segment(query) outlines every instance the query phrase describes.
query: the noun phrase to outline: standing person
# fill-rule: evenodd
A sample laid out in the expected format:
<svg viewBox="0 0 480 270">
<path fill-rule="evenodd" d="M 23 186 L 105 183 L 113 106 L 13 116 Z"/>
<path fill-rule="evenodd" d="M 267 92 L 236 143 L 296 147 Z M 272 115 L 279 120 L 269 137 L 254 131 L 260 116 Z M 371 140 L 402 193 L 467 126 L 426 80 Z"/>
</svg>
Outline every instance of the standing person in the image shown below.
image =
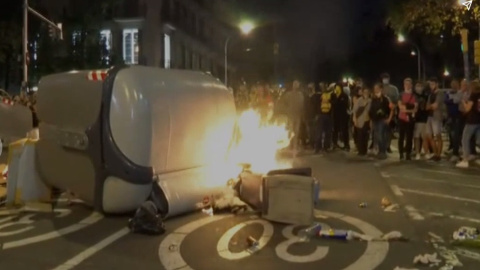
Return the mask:
<svg viewBox="0 0 480 270">
<path fill-rule="evenodd" d="M 426 125 L 428 117 L 428 112 L 426 108 L 428 97 L 424 90 L 425 90 L 423 83 L 417 82 L 415 89 L 415 98 L 418 104 L 417 108 L 417 112 L 415 114 L 414 137 L 414 146 L 416 155 L 415 159 L 420 161 L 422 153 L 423 148 L 425 155 L 428 151 L 428 147 L 423 143 L 426 139 Z"/>
<path fill-rule="evenodd" d="M 308 143 L 307 147 L 314 149 L 315 136 L 314 127 L 315 127 L 314 123 L 316 114 L 314 110 L 315 110 L 314 103 L 312 100 L 316 93 L 315 87 L 315 83 L 310 83 L 307 88 L 307 94 L 305 98 L 305 113 L 304 115 L 307 134 L 306 133 Z"/>
<path fill-rule="evenodd" d="M 295 80 L 292 85 L 292 89 L 285 93 L 284 99 L 286 108 L 285 109 L 286 115 L 288 119 L 288 123 L 290 130 L 293 134 L 292 145 L 294 151 L 294 155 L 296 154 L 299 141 L 300 126 L 304 111 L 304 96 L 300 89 L 300 82 L 297 80 Z"/>
<path fill-rule="evenodd" d="M 426 109 L 427 109 L 429 115 L 427 121 L 427 134 L 426 141 L 427 145 L 431 147 L 433 152 L 433 156 L 429 160 L 436 161 L 440 161 L 443 145 L 442 135 L 443 125 L 445 98 L 445 94 L 438 89 L 438 81 L 436 78 L 432 78 L 429 83 L 431 92 L 429 96 Z"/>
<path fill-rule="evenodd" d="M 472 90 L 468 82 L 464 79 L 461 83 L 460 90 L 462 92 L 460 104 L 459 102 L 459 109 L 462 114 L 461 123 L 460 122 L 461 128 L 461 134 L 463 134 L 464 126 L 465 128 L 466 118 L 468 113 L 465 106 L 466 103 L 464 102 L 468 101 L 472 92 Z M 472 136 L 471 142 L 470 145 L 470 155 L 468 158 L 469 162 L 470 161 L 475 159 L 477 154 L 475 138 Z M 462 148 L 463 150 L 463 146 L 462 144 Z"/>
<path fill-rule="evenodd" d="M 397 114 L 397 110 L 396 106 L 398 102 L 400 96 L 398 88 L 390 83 L 390 75 L 387 73 L 383 73 L 381 76 L 383 87 L 384 95 L 389 98 L 390 102 L 393 107 L 391 108 L 395 117 Z M 387 151 L 388 153 L 392 153 L 390 146 L 391 145 L 391 141 L 394 135 L 394 132 L 396 127 L 395 118 L 392 120 L 387 128 Z"/>
<path fill-rule="evenodd" d="M 361 96 L 357 97 L 357 98 L 353 106 L 353 122 L 355 131 L 354 133 L 356 137 L 355 139 L 357 146 L 359 156 L 366 156 L 368 148 L 369 133 L 370 127 L 370 122 L 369 113 L 371 105 L 370 90 L 366 87 L 361 90 Z"/>
<path fill-rule="evenodd" d="M 333 83 L 321 93 L 319 101 L 318 112 L 318 125 L 317 141 L 315 147 L 315 153 L 319 153 L 321 151 L 329 151 L 331 147 L 332 141 L 331 137 L 333 129 L 333 108 L 336 100 L 336 96 L 334 92 L 335 85 Z"/>
<path fill-rule="evenodd" d="M 455 162 L 459 161 L 460 157 L 459 152 L 460 144 L 463 130 L 462 123 L 463 122 L 459 104 L 463 97 L 463 93 L 460 89 L 460 83 L 456 80 L 451 81 L 451 90 L 448 94 L 446 101 L 447 110 L 448 114 L 449 132 L 450 142 L 450 150 L 452 151 L 452 155 L 449 161 Z"/>
<path fill-rule="evenodd" d="M 353 133 L 354 142 L 355 146 L 357 149 L 358 151 L 358 144 L 357 140 L 359 137 L 357 133 L 357 128 L 355 128 L 355 113 L 356 103 L 357 103 L 359 99 L 363 97 L 363 85 L 360 87 L 356 86 L 353 93 L 352 102 L 352 123 L 354 123 L 353 130 L 352 135 Z M 368 137 L 367 139 L 367 149 L 368 147 Z"/>
<path fill-rule="evenodd" d="M 480 135 L 480 84 L 477 80 L 470 83 L 470 89 L 471 93 L 467 101 L 462 100 L 462 104 L 466 113 L 466 122 L 465 127 L 463 131 L 462 138 L 463 157 L 462 161 L 459 162 L 455 165 L 460 168 L 469 168 L 469 161 L 471 153 L 472 144 L 472 137 L 476 138 L 473 141 L 476 142 Z"/>
<path fill-rule="evenodd" d="M 372 122 L 373 129 L 375 141 L 378 146 L 378 153 L 377 158 L 382 160 L 387 158 L 387 137 L 388 127 L 393 117 L 393 112 L 391 103 L 388 97 L 383 94 L 383 84 L 377 83 L 374 87 L 374 95 L 372 99 L 369 115 Z"/>
<path fill-rule="evenodd" d="M 411 161 L 413 139 L 415 123 L 415 115 L 418 107 L 418 103 L 412 90 L 412 79 L 407 77 L 404 81 L 404 91 L 400 97 L 398 104 L 399 111 L 398 118 L 398 126 L 399 136 L 398 145 L 400 160 L 406 159 Z"/>
<path fill-rule="evenodd" d="M 336 101 L 334 105 L 334 113 L 333 111 L 334 122 L 333 141 L 334 147 L 338 147 L 338 139 L 342 140 L 343 146 L 343 150 L 350 151 L 349 132 L 349 113 L 351 108 L 349 95 L 345 91 L 339 82 L 335 87 Z"/>
</svg>

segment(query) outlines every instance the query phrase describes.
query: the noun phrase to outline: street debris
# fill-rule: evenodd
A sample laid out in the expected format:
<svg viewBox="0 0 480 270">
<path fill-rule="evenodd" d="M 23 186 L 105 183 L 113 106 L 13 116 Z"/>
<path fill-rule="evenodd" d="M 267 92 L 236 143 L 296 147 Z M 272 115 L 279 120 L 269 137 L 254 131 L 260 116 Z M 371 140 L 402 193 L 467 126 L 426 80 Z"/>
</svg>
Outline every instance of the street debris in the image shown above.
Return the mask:
<svg viewBox="0 0 480 270">
<path fill-rule="evenodd" d="M 387 212 L 396 212 L 396 210 L 398 210 L 400 208 L 398 204 L 391 204 L 388 206 L 384 207 L 384 211 Z"/>
<path fill-rule="evenodd" d="M 363 202 L 359 204 L 359 207 L 361 208 L 365 208 L 369 205 L 365 202 Z"/>
<path fill-rule="evenodd" d="M 417 268 L 403 268 L 398 266 L 393 269 L 395 270 L 420 270 Z"/>
<path fill-rule="evenodd" d="M 456 254 L 472 260 L 480 261 L 480 253 L 477 253 L 466 249 L 460 248 L 455 248 L 455 252 Z"/>
<path fill-rule="evenodd" d="M 259 251 L 259 244 L 258 240 L 251 236 L 250 236 L 246 238 L 247 245 L 248 247 L 246 251 L 253 254 L 254 253 L 258 251 Z"/>
<path fill-rule="evenodd" d="M 136 212 L 133 218 L 129 220 L 128 226 L 131 232 L 135 233 L 139 233 L 151 235 L 156 235 L 163 234 L 165 231 L 163 220 L 160 214 L 158 214 L 158 209 L 152 201 L 145 201 Z"/>
<path fill-rule="evenodd" d="M 409 239 L 403 236 L 401 232 L 397 231 L 393 231 L 383 235 L 381 238 L 382 240 L 387 241 L 409 241 Z"/>
<path fill-rule="evenodd" d="M 469 227 L 461 227 L 461 228 L 454 232 L 453 235 L 453 239 L 452 245 L 476 248 L 480 248 L 480 233 L 478 229 L 477 228 Z"/>
<path fill-rule="evenodd" d="M 383 197 L 381 201 L 381 204 L 382 208 L 385 208 L 393 204 L 391 202 L 387 197 Z"/>
<path fill-rule="evenodd" d="M 431 232 L 429 232 L 431 239 L 430 241 L 435 249 L 439 255 L 443 258 L 445 265 L 440 268 L 440 270 L 450 270 L 454 268 L 455 267 L 460 267 L 464 265 L 459 261 L 459 260 L 457 256 L 457 252 L 454 250 L 449 249 L 443 245 L 439 245 L 445 243 L 445 241 L 439 236 Z"/>
<path fill-rule="evenodd" d="M 437 258 L 438 254 L 436 253 L 432 253 L 434 254 L 421 254 L 414 257 L 413 262 L 414 264 L 418 264 L 429 265 L 430 267 L 437 266 L 441 263 L 441 260 Z"/>
</svg>

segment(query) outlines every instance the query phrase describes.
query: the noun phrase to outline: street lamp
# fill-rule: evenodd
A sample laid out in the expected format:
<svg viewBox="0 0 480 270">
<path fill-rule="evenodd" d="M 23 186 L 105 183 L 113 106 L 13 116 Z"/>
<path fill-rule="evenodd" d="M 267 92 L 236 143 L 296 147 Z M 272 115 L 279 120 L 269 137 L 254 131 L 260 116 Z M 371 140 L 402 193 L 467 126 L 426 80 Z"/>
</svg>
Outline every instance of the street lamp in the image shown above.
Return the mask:
<svg viewBox="0 0 480 270">
<path fill-rule="evenodd" d="M 224 82 L 227 87 L 228 85 L 228 45 L 231 38 L 232 37 L 228 36 L 225 42 L 224 51 L 224 61 L 225 59 L 224 68 Z M 247 35 L 255 28 L 255 25 L 251 22 L 246 21 L 241 23 L 240 22 L 239 28 L 242 34 Z"/>
<path fill-rule="evenodd" d="M 409 42 L 416 50 L 417 57 L 418 73 L 418 80 L 421 80 L 421 54 L 420 49 L 415 43 L 411 42 Z M 403 43 L 407 41 L 404 35 L 400 34 L 397 36 L 397 40 L 399 43 Z M 412 51 L 411 55 L 415 55 Z"/>
<path fill-rule="evenodd" d="M 443 75 L 446 77 L 450 76 L 450 74 L 448 70 L 449 69 L 445 69 Z"/>
</svg>

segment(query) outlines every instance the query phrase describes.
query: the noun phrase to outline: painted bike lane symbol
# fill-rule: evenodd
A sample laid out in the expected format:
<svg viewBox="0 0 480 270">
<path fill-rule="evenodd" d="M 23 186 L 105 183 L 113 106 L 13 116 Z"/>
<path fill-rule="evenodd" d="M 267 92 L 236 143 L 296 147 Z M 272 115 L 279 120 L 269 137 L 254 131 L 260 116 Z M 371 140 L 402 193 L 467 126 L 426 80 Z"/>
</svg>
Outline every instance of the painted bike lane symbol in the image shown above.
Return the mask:
<svg viewBox="0 0 480 270">
<path fill-rule="evenodd" d="M 179 228 L 170 234 L 160 243 L 159 250 L 159 257 L 162 264 L 166 270 L 183 269 L 192 269 L 184 259 L 180 252 L 181 245 L 187 235 L 200 228 L 214 222 L 231 216 L 218 216 L 208 217 L 191 222 Z M 233 235 L 247 225 L 256 224 L 263 226 L 263 233 L 259 240 L 258 251 L 265 247 L 273 236 L 274 230 L 272 223 L 262 220 L 251 220 L 236 225 L 228 230 L 221 236 L 217 246 L 217 251 L 220 257 L 233 261 L 237 261 L 252 255 L 252 254 L 246 251 L 238 252 L 234 253 L 229 250 L 228 245 Z M 288 252 L 290 246 L 297 243 L 301 243 L 300 239 L 292 233 L 295 226 L 287 226 L 281 231 L 286 240 L 278 244 L 275 248 L 275 252 L 278 258 L 288 262 L 299 263 L 303 263 L 319 261 L 327 256 L 329 248 L 324 246 L 318 246 L 311 254 L 303 255 L 293 255 Z M 388 242 L 367 242 L 367 246 L 363 254 L 353 263 L 343 270 L 374 269 L 383 262 L 387 256 L 389 248 Z M 338 219 L 351 225 L 358 228 L 360 232 L 369 235 L 380 235 L 383 233 L 370 224 L 356 218 L 337 213 L 316 210 L 315 215 L 319 217 L 324 217 Z"/>
<path fill-rule="evenodd" d="M 15 216 L 0 219 L 0 237 L 6 237 L 20 234 L 31 230 L 35 228 L 34 224 L 36 220 L 32 219 L 39 213 L 30 213 L 32 214 L 27 214 L 19 219 L 15 221 Z M 71 214 L 71 210 L 67 209 L 55 209 L 54 212 L 56 214 L 56 218 L 64 217 Z M 21 228 L 14 230 L 9 230 L 9 228 L 16 227 L 20 226 Z"/>
</svg>

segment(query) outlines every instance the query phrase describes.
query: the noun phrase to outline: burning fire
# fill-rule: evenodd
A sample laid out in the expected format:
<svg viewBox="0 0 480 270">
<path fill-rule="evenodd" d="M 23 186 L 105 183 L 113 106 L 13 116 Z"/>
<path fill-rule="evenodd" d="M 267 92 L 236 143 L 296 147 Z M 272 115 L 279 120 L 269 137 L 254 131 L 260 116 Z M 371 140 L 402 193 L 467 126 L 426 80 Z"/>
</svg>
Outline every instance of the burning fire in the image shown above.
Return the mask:
<svg viewBox="0 0 480 270">
<path fill-rule="evenodd" d="M 261 173 L 266 173 L 271 170 L 285 168 L 291 167 L 289 163 L 277 160 L 277 152 L 282 149 L 286 148 L 290 144 L 291 136 L 288 131 L 285 124 L 276 123 L 272 124 L 263 123 L 262 118 L 260 114 L 254 110 L 249 110 L 242 113 L 238 118 L 239 139 L 231 151 L 229 156 L 228 163 L 237 165 L 244 163 L 250 164 L 252 172 Z"/>
</svg>

